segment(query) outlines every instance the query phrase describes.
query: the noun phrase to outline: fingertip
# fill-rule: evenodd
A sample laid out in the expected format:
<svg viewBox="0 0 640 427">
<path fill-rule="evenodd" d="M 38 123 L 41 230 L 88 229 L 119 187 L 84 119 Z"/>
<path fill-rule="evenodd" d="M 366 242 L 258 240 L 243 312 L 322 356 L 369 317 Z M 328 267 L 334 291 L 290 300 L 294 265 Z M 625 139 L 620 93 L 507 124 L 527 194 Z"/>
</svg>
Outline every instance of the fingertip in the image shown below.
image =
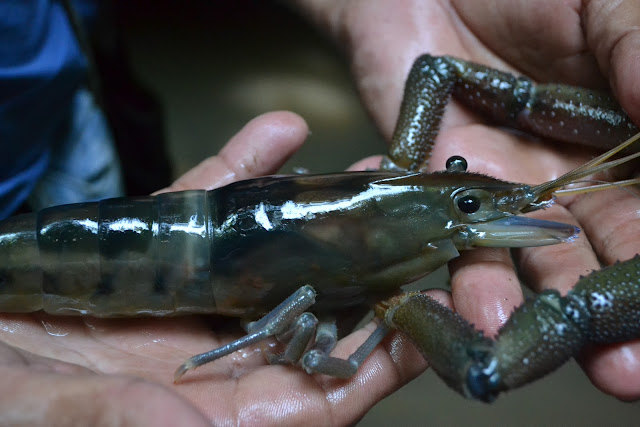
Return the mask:
<svg viewBox="0 0 640 427">
<path fill-rule="evenodd" d="M 406 334 L 399 332 L 394 332 L 384 340 L 382 344 L 390 359 L 391 366 L 387 366 L 387 369 L 394 369 L 397 374 L 395 387 L 398 388 L 416 377 L 422 373 L 429 367 L 428 363 L 422 355 L 418 348 Z"/>
<path fill-rule="evenodd" d="M 360 160 L 348 167 L 347 171 L 352 171 L 373 170 L 371 169 L 378 170 L 380 167 L 380 163 L 383 156 L 377 155 L 373 155 L 375 156 L 370 156 Z"/>
<path fill-rule="evenodd" d="M 508 251 L 503 249 L 482 249 L 466 252 L 450 262 L 450 271 L 453 300 L 456 312 L 472 323 L 487 336 L 494 336 L 500 328 L 508 319 L 516 306 L 520 305 L 524 300 L 521 287 Z"/>
<path fill-rule="evenodd" d="M 263 114 L 251 120 L 227 142 L 218 155 L 209 157 L 177 179 L 172 185 L 154 194 L 170 191 L 180 191 L 188 189 L 212 189 L 235 181 L 274 173 L 301 147 L 309 133 L 308 127 L 303 118 L 294 113 L 286 111 L 277 111 Z"/>
<path fill-rule="evenodd" d="M 234 173 L 234 180 L 243 179 L 267 174 L 274 173 L 300 148 L 308 136 L 309 130 L 307 124 L 301 116 L 288 111 L 277 111 L 263 114 L 252 119 L 235 135 L 229 141 L 220 152 L 219 156 L 230 171 Z"/>
<path fill-rule="evenodd" d="M 607 1 L 591 1 L 585 3 L 585 8 L 583 12 L 583 27 L 589 48 L 593 51 L 603 73 L 609 77 L 610 84 L 621 105 L 636 124 L 640 123 L 640 81 L 638 77 L 640 73 L 640 66 L 637 53 L 640 49 L 640 29 L 637 25 L 640 15 L 636 1 L 618 1 L 614 7 Z"/>
<path fill-rule="evenodd" d="M 288 111 L 275 111 L 266 113 L 256 117 L 247 123 L 242 131 L 247 133 L 247 136 L 255 136 L 265 142 L 279 146 L 285 146 L 294 151 L 301 146 L 309 135 L 309 129 L 305 120 L 298 114 Z"/>
<path fill-rule="evenodd" d="M 445 290 L 439 289 L 431 289 L 424 292 L 432 298 L 442 305 L 448 308 L 453 309 L 453 302 L 451 293 Z"/>
<path fill-rule="evenodd" d="M 584 354 L 580 359 L 580 363 L 595 386 L 603 392 L 625 401 L 632 401 L 640 399 L 640 339 L 629 342 L 597 347 L 589 350 L 588 354 Z"/>
<path fill-rule="evenodd" d="M 625 35 L 619 42 L 614 49 L 611 55 L 611 59 L 613 67 L 613 73 L 611 77 L 611 82 L 614 93 L 629 116 L 636 125 L 640 124 L 640 78 L 640 63 L 637 52 L 640 52 L 640 30 L 634 29 Z"/>
</svg>

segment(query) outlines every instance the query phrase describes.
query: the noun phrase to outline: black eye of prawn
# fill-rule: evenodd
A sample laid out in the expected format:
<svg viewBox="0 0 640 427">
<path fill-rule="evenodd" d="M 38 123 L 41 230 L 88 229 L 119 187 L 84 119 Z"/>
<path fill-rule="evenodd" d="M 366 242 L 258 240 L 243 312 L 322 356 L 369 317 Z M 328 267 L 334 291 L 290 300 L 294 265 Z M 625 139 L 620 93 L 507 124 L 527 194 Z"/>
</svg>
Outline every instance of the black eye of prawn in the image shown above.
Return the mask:
<svg viewBox="0 0 640 427">
<path fill-rule="evenodd" d="M 463 213 L 470 214 L 477 212 L 480 208 L 481 203 L 479 198 L 475 196 L 470 195 L 466 195 L 458 199 L 457 203 L 458 207 Z"/>
<path fill-rule="evenodd" d="M 467 169 L 467 164 L 466 159 L 460 156 L 454 155 L 447 160 L 445 165 L 448 172 L 465 172 Z"/>
</svg>

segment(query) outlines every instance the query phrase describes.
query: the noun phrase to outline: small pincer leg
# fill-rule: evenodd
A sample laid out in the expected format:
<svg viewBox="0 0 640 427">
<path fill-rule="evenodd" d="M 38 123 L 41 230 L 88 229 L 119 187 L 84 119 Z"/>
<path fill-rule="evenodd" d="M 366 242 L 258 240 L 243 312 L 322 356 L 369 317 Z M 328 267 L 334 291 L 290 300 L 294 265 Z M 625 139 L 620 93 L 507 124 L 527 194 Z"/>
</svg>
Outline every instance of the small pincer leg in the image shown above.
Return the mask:
<svg viewBox="0 0 640 427">
<path fill-rule="evenodd" d="M 307 373 L 312 374 L 316 373 L 341 378 L 348 378 L 354 375 L 360 366 L 382 340 L 390 330 L 388 326 L 381 322 L 376 329 L 358 349 L 346 359 L 339 358 L 330 356 L 331 351 L 334 349 L 337 342 L 337 330 L 334 321 L 325 321 L 319 323 L 315 341 L 309 350 L 302 357 L 301 364 Z"/>
<path fill-rule="evenodd" d="M 316 292 L 311 286 L 305 285 L 298 290 L 265 316 L 259 320 L 248 325 L 248 335 L 241 338 L 219 348 L 192 357 L 185 361 L 176 371 L 174 375 L 174 382 L 176 382 L 188 371 L 213 361 L 272 336 L 283 333 L 290 329 L 292 324 L 299 322 L 299 318 L 315 302 Z"/>
<path fill-rule="evenodd" d="M 248 335 L 214 350 L 191 357 L 176 370 L 173 382 L 177 382 L 188 371 L 261 341 L 271 336 L 276 336 L 278 340 L 286 344 L 285 351 L 281 354 L 273 354 L 266 356 L 270 364 L 300 364 L 308 374 L 317 373 L 342 378 L 348 378 L 355 374 L 362 363 L 389 331 L 388 325 L 380 324 L 370 337 L 346 360 L 329 356 L 337 342 L 337 331 L 334 319 L 319 321 L 313 314 L 305 311 L 315 303 L 316 291 L 309 285 L 302 287 L 278 306 L 258 321 L 250 323 L 247 327 Z"/>
<path fill-rule="evenodd" d="M 309 374 L 321 374 L 341 378 L 348 378 L 354 375 L 363 362 L 386 335 L 390 329 L 384 324 L 380 324 L 372 334 L 367 339 L 352 355 L 345 359 L 330 356 L 338 341 L 338 337 L 335 319 L 327 317 L 320 321 L 311 313 L 306 312 L 298 316 L 286 331 L 277 335 L 278 340 L 286 344 L 285 351 L 280 354 L 270 354 L 267 358 L 270 364 L 286 364 L 299 365 Z M 256 325 L 252 323 L 249 327 L 250 332 L 256 330 Z M 258 329 L 262 327 L 263 319 L 259 321 Z"/>
<path fill-rule="evenodd" d="M 295 319 L 291 326 L 286 332 L 276 335 L 279 342 L 286 343 L 286 347 L 284 352 L 280 354 L 267 354 L 267 359 L 270 364 L 297 364 L 300 360 L 308 346 L 312 341 L 317 328 L 318 322 L 316 316 L 309 312 L 305 312 Z"/>
</svg>

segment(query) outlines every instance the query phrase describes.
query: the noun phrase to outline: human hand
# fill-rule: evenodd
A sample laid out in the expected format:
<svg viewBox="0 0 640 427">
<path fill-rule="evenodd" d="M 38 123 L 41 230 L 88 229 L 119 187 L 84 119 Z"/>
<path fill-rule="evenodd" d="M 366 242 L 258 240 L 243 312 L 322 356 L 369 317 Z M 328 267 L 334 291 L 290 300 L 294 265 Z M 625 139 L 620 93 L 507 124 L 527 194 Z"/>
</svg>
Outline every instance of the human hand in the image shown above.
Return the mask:
<svg viewBox="0 0 640 427">
<path fill-rule="evenodd" d="M 632 1 L 621 1 L 613 8 L 607 0 L 589 2 L 488 0 L 471 2 L 458 0 L 358 1 L 291 0 L 347 49 L 359 89 L 367 107 L 384 135 L 389 139 L 396 122 L 405 80 L 412 63 L 420 54 L 451 55 L 507 71 L 522 73 L 538 81 L 566 83 L 589 87 L 611 87 L 618 100 L 636 123 L 640 123 L 640 66 L 636 53 L 640 45 L 640 9 Z M 564 293 L 583 275 L 605 264 L 628 259 L 639 252 L 638 198 L 628 192 L 616 190 L 561 200 L 558 206 L 545 213 L 545 218 L 578 225 L 582 230 L 581 238 L 570 244 L 515 251 L 514 259 L 520 274 L 535 291 L 552 288 Z M 539 183 L 554 178 L 589 159 L 593 153 L 572 147 L 554 147 L 535 143 L 519 135 L 498 129 L 452 101 L 448 108 L 430 163 L 432 169 L 443 169 L 447 157 L 456 154 L 466 157 L 472 170 L 516 182 Z M 513 309 L 523 298 L 511 257 L 506 250 L 479 250 L 466 253 L 451 263 L 453 307 L 489 336 L 494 335 Z M 640 340 L 591 349 L 580 357 L 583 367 L 595 385 L 606 392 L 622 399 L 640 399 Z"/>
<path fill-rule="evenodd" d="M 73 424 L 164 425 L 251 424 L 255 425 L 312 424 L 353 424 L 377 402 L 424 369 L 425 363 L 412 346 L 402 345 L 403 337 L 395 337 L 376 349 L 352 379 L 341 380 L 319 375 L 311 376 L 295 366 L 267 366 L 260 348 L 245 349 L 188 374 L 176 386 L 172 383 L 174 371 L 188 357 L 220 346 L 245 334 L 240 328 L 237 320 L 206 316 L 124 319 L 101 319 L 90 317 L 56 317 L 39 312 L 30 314 L 0 314 L 0 396 L 0 424 L 43 425 Z M 307 126 L 301 118 L 291 113 L 279 112 L 260 116 L 246 125 L 217 155 L 204 161 L 163 191 L 176 191 L 195 188 L 214 188 L 234 181 L 275 172 L 290 155 L 300 147 L 307 135 Z M 340 341 L 334 354 L 345 357 L 352 353 L 374 329 L 371 324 Z"/>
</svg>

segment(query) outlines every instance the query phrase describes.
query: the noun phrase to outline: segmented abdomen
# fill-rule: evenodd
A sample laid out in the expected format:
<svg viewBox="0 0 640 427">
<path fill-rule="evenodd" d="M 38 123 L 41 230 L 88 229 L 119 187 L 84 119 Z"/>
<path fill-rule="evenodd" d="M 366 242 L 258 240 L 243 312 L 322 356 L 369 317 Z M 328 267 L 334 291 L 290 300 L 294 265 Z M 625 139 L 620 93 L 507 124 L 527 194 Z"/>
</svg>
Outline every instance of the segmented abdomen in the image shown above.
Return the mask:
<svg viewBox="0 0 640 427">
<path fill-rule="evenodd" d="M 53 207 L 34 214 L 16 216 L 0 223 L 0 312 L 30 312 L 40 310 L 57 314 L 86 314 L 103 317 L 216 312 L 210 278 L 210 208 L 206 192 L 201 189 L 146 197 L 109 199 L 98 202 Z"/>
</svg>

